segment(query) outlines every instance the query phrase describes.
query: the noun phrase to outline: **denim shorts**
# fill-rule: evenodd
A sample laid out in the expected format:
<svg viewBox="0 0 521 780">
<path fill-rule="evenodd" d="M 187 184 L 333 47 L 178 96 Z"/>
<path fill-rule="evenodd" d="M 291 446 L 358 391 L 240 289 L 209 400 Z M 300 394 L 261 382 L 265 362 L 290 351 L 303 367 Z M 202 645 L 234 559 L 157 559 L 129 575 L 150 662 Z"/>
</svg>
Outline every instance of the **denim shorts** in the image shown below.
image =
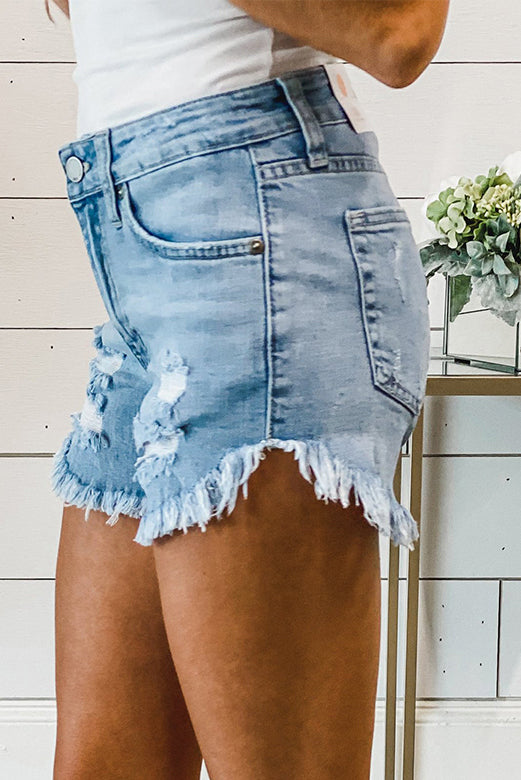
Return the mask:
<svg viewBox="0 0 521 780">
<path fill-rule="evenodd" d="M 141 519 L 134 541 L 148 547 L 159 537 L 196 526 L 203 532 L 211 519 L 223 519 L 233 511 L 240 486 L 246 499 L 248 479 L 270 448 L 293 452 L 300 474 L 313 485 L 317 499 L 362 505 L 365 519 L 396 544 L 413 549 L 419 530 L 411 513 L 393 494 L 393 479 L 400 451 L 416 425 L 425 396 L 430 344 L 430 328 L 426 280 L 408 216 L 393 192 L 379 158 L 378 139 L 372 130 L 357 132 L 333 92 L 325 69 L 321 64 L 249 86 L 185 102 L 73 140 L 57 150 L 66 178 L 68 198 L 78 221 L 108 319 L 93 328 L 94 355 L 81 411 L 71 413 L 72 427 L 53 460 L 52 487 L 66 504 L 105 512 L 111 526 L 122 513 Z"/>
</svg>

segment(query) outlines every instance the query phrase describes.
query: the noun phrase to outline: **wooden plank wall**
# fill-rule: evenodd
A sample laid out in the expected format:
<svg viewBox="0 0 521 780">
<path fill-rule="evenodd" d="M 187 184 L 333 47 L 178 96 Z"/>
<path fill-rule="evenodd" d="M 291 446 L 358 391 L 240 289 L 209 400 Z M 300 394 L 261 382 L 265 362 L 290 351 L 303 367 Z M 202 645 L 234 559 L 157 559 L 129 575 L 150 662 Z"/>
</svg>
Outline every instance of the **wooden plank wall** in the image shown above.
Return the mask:
<svg viewBox="0 0 521 780">
<path fill-rule="evenodd" d="M 0 477 L 4 506 L 0 537 L 0 777 L 12 780 L 51 778 L 54 731 L 54 684 L 53 591 L 61 505 L 49 488 L 51 459 L 69 428 L 69 414 L 82 406 L 91 356 L 91 328 L 106 317 L 67 196 L 56 149 L 75 135 L 76 90 L 70 77 L 75 63 L 68 19 L 54 9 L 55 26 L 47 19 L 42 1 L 22 0 L 2 7 L 0 62 L 0 200 L 2 305 L 0 311 Z M 521 509 L 521 401 L 517 398 L 426 399 L 425 511 L 422 523 L 418 697 L 418 778 L 431 779 L 514 777 L 521 750 L 511 734 L 519 735 L 521 704 Z M 424 194 L 436 190 L 441 179 L 456 174 L 477 175 L 521 147 L 520 60 L 521 8 L 509 0 L 453 0 L 444 41 L 434 61 L 416 82 L 404 90 L 392 90 L 353 66 L 351 77 L 379 138 L 381 158 L 395 191 L 409 213 L 418 242 L 427 236 L 420 211 Z M 373 778 L 381 777 L 386 648 L 384 611 Z M 442 286 L 436 278 L 430 285 L 432 344 L 439 349 L 442 323 Z M 387 598 L 387 547 L 382 543 L 382 604 Z M 443 724 L 463 726 L 467 742 L 454 736 Z"/>
</svg>

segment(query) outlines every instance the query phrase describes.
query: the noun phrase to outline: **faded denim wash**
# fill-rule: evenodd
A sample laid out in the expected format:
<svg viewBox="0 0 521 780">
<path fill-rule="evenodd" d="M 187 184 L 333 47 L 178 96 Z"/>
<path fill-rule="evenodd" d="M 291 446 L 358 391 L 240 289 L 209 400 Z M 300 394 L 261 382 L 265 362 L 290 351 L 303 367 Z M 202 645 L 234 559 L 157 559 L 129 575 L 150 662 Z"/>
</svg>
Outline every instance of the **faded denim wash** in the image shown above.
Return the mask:
<svg viewBox="0 0 521 780">
<path fill-rule="evenodd" d="M 396 197 L 379 160 L 378 140 L 373 130 L 357 133 L 333 93 L 323 65 L 318 65 L 240 89 L 189 101 L 77 139 L 57 151 L 66 176 L 68 197 L 80 227 L 109 320 L 94 328 L 94 349 L 83 408 L 71 415 L 73 427 L 54 457 L 52 487 L 66 503 L 106 512 L 112 525 L 122 513 L 141 519 L 134 541 L 147 547 L 157 538 L 196 525 L 204 532 L 209 521 L 233 510 L 240 487 L 247 498 L 247 480 L 270 448 L 293 451 L 303 477 L 313 484 L 317 498 L 349 505 L 351 489 L 367 520 L 395 543 L 413 549 L 419 530 L 409 510 L 395 499 L 392 484 L 400 449 L 414 429 L 424 401 L 429 360 L 430 328 L 425 276 L 408 217 Z"/>
</svg>

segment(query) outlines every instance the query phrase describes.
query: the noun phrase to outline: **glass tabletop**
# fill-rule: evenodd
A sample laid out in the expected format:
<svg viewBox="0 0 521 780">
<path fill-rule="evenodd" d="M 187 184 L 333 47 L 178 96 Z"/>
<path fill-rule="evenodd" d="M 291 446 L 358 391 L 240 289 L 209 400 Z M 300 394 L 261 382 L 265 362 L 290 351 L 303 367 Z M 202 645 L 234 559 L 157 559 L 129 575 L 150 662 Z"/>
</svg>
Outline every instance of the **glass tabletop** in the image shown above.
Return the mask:
<svg viewBox="0 0 521 780">
<path fill-rule="evenodd" d="M 479 360 L 473 360 L 468 362 L 458 359 L 439 356 L 435 355 L 431 355 L 428 371 L 428 376 L 517 376 L 521 376 L 520 374 L 509 370 L 502 366 L 496 368 L 492 368 L 480 364 Z M 493 362 L 493 357 L 489 359 Z"/>
</svg>

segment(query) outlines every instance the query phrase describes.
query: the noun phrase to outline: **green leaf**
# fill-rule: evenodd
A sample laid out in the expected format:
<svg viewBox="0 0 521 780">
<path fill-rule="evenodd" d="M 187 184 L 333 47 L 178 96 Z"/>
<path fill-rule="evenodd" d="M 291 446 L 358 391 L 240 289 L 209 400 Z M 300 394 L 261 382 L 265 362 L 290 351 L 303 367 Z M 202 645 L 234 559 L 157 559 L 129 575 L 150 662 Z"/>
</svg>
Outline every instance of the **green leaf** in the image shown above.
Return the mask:
<svg viewBox="0 0 521 780">
<path fill-rule="evenodd" d="M 482 261 L 481 275 L 484 276 L 490 272 L 492 270 L 493 266 L 493 256 L 489 255 Z"/>
<path fill-rule="evenodd" d="M 449 187 L 442 191 L 441 191 L 438 197 L 441 202 L 446 205 L 450 204 L 454 199 L 454 189 L 451 187 Z"/>
<path fill-rule="evenodd" d="M 456 317 L 461 311 L 464 306 L 470 299 L 472 280 L 470 276 L 461 275 L 448 278 L 450 297 L 450 301 L 449 318 L 452 323 Z"/>
<path fill-rule="evenodd" d="M 510 274 L 509 276 L 503 275 L 498 277 L 499 286 L 502 292 L 505 297 L 511 297 L 514 293 L 519 285 L 519 277 L 516 277 Z"/>
<path fill-rule="evenodd" d="M 426 217 L 432 221 L 436 222 L 443 217 L 446 213 L 446 206 L 438 200 L 435 200 L 428 204 L 426 211 Z"/>
<path fill-rule="evenodd" d="M 494 185 L 499 185 L 503 184 L 512 185 L 513 183 L 511 177 L 505 172 L 504 172 L 498 176 L 495 177 Z"/>
<path fill-rule="evenodd" d="M 521 266 L 517 263 L 511 250 L 509 250 L 508 254 L 503 258 L 507 266 L 511 272 L 516 275 L 519 275 L 521 268 Z"/>
<path fill-rule="evenodd" d="M 497 235 L 496 242 L 496 246 L 501 252 L 505 252 L 508 242 L 510 235 L 510 231 Z"/>
<path fill-rule="evenodd" d="M 464 275 L 469 275 L 481 277 L 483 275 L 482 264 L 481 260 L 474 259 L 470 259 L 469 261 L 463 270 Z"/>
<path fill-rule="evenodd" d="M 468 241 L 465 245 L 468 255 L 473 259 L 481 259 L 485 254 L 485 250 L 482 242 L 478 241 Z"/>
<path fill-rule="evenodd" d="M 505 214 L 501 213 L 497 219 L 498 233 L 506 231 L 510 234 L 511 226 Z"/>
<path fill-rule="evenodd" d="M 420 247 L 419 251 L 425 275 L 429 277 L 441 269 L 447 256 L 448 249 L 446 245 L 440 244 L 438 240 L 435 240 L 425 245 Z"/>
<path fill-rule="evenodd" d="M 503 258 L 498 254 L 494 254 L 493 269 L 494 273 L 499 275 L 510 274 L 510 271 L 503 260 Z"/>
<path fill-rule="evenodd" d="M 487 252 L 493 249 L 494 243 L 495 240 L 493 236 L 485 235 L 483 238 L 483 242 Z"/>
</svg>

